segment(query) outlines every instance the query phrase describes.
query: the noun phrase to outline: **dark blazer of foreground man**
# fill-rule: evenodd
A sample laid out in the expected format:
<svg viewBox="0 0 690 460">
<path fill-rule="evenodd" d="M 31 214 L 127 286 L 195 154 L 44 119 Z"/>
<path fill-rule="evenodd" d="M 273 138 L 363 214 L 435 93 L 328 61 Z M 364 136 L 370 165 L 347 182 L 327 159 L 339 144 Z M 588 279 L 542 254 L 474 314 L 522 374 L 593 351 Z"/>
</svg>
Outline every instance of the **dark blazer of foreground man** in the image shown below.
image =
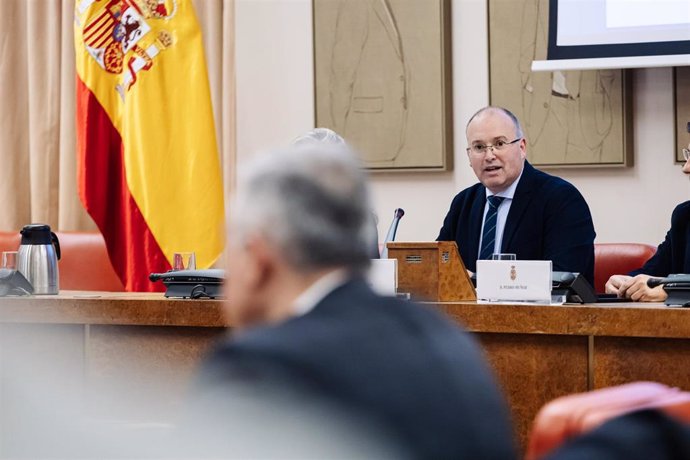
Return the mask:
<svg viewBox="0 0 690 460">
<path fill-rule="evenodd" d="M 373 432 L 385 433 L 393 448 L 389 453 L 394 458 L 463 458 L 502 459 L 515 458 L 505 403 L 473 338 L 429 307 L 375 294 L 361 276 L 368 263 L 370 213 L 365 180 L 353 155 L 346 148 L 321 145 L 293 147 L 248 166 L 235 202 L 228 252 L 229 271 L 226 312 L 237 329 L 232 338 L 217 348 L 204 365 L 199 392 L 219 398 L 207 405 L 215 420 L 237 416 L 233 409 L 224 409 L 223 397 L 240 394 L 244 407 L 249 397 L 260 407 L 263 401 L 276 401 L 276 393 L 285 395 L 267 411 L 259 407 L 252 414 L 269 413 L 260 431 L 276 417 L 291 420 L 276 430 L 291 429 L 308 415 L 325 412 L 324 427 L 337 418 L 356 420 L 354 426 L 376 426 L 380 431 L 363 430 L 367 436 Z M 231 446 L 237 433 L 229 429 L 222 432 Z M 307 436 L 319 437 L 318 429 L 307 428 Z M 314 456 L 314 452 L 307 448 L 297 456 Z M 366 451 L 363 456 L 377 456 L 380 452 Z M 266 445 L 275 442 L 267 433 Z M 300 402 L 283 404 L 287 400 Z"/>
<path fill-rule="evenodd" d="M 537 170 L 526 161 L 526 144 L 519 122 L 512 113 L 503 108 L 489 107 L 481 110 L 472 117 L 467 127 L 468 155 L 472 167 L 480 182 L 460 192 L 453 200 L 437 239 L 441 241 L 456 241 L 462 258 L 468 270 L 475 272 L 487 201 L 487 192 L 500 196 L 517 181 L 502 235 L 502 244 L 491 252 L 514 253 L 518 260 L 553 260 L 553 271 L 569 271 L 582 273 L 589 282 L 593 284 L 595 233 L 589 207 L 580 193 L 573 185 L 562 179 Z M 502 149 L 488 147 L 483 155 L 474 154 L 473 149 L 475 145 L 493 145 L 503 142 Z M 500 206 L 508 205 L 507 199 Z"/>
</svg>

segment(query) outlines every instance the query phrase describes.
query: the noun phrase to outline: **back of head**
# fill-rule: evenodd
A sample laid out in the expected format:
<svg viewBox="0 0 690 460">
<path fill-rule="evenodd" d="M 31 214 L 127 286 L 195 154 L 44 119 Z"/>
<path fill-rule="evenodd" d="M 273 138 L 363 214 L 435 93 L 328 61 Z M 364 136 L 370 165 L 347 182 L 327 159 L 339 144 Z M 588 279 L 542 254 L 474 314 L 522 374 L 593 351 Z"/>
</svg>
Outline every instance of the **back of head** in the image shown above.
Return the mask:
<svg viewBox="0 0 690 460">
<path fill-rule="evenodd" d="M 258 156 L 247 165 L 238 187 L 233 220 L 234 233 L 230 237 L 241 238 L 251 233 L 260 233 L 281 251 L 282 255 L 295 270 L 303 272 L 332 267 L 343 267 L 356 270 L 366 267 L 369 263 L 368 244 L 372 237 L 371 217 L 366 179 L 356 156 L 345 144 L 304 143 Z"/>
<path fill-rule="evenodd" d="M 305 145 L 322 143 L 332 145 L 346 145 L 345 140 L 333 130 L 326 128 L 316 128 L 307 132 L 295 139 L 292 143 L 294 145 Z"/>
</svg>

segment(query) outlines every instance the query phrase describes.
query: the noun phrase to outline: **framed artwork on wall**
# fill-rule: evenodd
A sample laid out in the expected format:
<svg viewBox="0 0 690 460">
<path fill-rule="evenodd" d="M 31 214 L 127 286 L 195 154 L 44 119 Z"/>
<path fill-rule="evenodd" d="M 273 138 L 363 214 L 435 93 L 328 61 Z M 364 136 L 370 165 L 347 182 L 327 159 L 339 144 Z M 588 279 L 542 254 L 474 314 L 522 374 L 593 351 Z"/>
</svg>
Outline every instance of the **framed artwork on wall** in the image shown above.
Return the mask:
<svg viewBox="0 0 690 460">
<path fill-rule="evenodd" d="M 675 156 L 676 162 L 681 163 L 685 162 L 682 152 L 682 148 L 690 148 L 690 113 L 690 67 L 678 67 L 674 69 L 674 92 L 675 114 L 675 135 L 676 143 Z"/>
<path fill-rule="evenodd" d="M 632 108 L 631 87 L 627 73 L 620 70 L 604 70 L 531 72 L 532 60 L 545 60 L 548 40 L 549 0 L 489 0 L 490 104 L 505 107 L 512 111 L 521 121 L 528 144 L 528 160 L 534 165 L 542 168 L 555 167 L 623 167 L 632 165 Z"/>
<path fill-rule="evenodd" d="M 453 156 L 451 73 L 450 0 L 313 0 L 315 92 L 316 126 L 333 129 L 359 150 L 368 169 L 386 171 L 443 171 L 451 169 Z"/>
</svg>

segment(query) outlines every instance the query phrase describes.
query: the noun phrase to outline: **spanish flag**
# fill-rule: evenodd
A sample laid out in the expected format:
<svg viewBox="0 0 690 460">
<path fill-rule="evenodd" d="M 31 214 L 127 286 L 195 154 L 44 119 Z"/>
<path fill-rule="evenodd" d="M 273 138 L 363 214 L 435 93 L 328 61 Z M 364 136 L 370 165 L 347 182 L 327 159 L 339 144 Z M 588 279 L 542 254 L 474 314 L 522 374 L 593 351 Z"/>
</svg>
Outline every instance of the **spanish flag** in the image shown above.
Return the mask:
<svg viewBox="0 0 690 460">
<path fill-rule="evenodd" d="M 149 291 L 162 289 L 148 280 L 149 273 L 170 270 L 174 252 L 196 252 L 197 268 L 207 268 L 215 262 L 223 249 L 224 223 L 223 188 L 200 28 L 190 0 L 76 0 L 74 21 L 77 79 L 77 145 L 79 193 L 82 202 L 104 236 L 112 264 L 128 291 Z"/>
</svg>

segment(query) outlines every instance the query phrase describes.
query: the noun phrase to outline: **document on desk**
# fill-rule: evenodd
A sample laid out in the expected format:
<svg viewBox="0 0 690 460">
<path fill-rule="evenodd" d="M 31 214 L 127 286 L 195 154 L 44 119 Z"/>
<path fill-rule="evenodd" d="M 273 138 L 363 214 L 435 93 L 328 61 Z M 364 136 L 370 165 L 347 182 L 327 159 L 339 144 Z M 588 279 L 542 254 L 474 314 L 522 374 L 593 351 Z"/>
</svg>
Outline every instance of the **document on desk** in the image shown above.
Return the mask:
<svg viewBox="0 0 690 460">
<path fill-rule="evenodd" d="M 478 300 L 499 301 L 527 301 L 551 303 L 552 274 L 552 261 L 499 260 L 477 260 L 477 296 Z"/>
</svg>

